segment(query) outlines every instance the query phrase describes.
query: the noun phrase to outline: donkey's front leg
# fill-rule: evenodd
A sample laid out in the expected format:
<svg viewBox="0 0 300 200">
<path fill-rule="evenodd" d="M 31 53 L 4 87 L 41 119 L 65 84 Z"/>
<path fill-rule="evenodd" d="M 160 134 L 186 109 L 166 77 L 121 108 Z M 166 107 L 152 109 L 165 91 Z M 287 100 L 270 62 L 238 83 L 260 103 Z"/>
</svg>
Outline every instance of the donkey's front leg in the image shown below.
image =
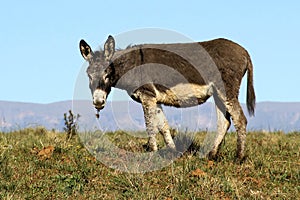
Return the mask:
<svg viewBox="0 0 300 200">
<path fill-rule="evenodd" d="M 148 134 L 149 138 L 149 139 L 148 143 L 150 148 L 152 151 L 156 151 L 158 150 L 156 138 L 156 134 L 158 131 L 158 124 L 156 119 L 157 109 L 156 101 L 155 101 L 151 99 L 147 99 L 147 100 L 142 101 L 142 105 L 144 113 L 145 122 L 146 126 L 146 130 Z"/>
<path fill-rule="evenodd" d="M 160 104 L 158 106 L 155 100 L 150 98 L 149 99 L 142 101 L 142 103 L 144 114 L 146 126 L 146 130 L 148 134 L 149 138 L 149 146 L 151 150 L 156 151 L 158 150 L 156 138 L 156 133 L 160 132 L 163 136 L 165 142 L 167 146 L 174 149 L 175 145 L 170 133 L 170 129 Z"/>
<path fill-rule="evenodd" d="M 168 122 L 163 112 L 161 105 L 157 105 L 156 119 L 158 122 L 158 129 L 163 136 L 165 142 L 168 147 L 175 149 L 175 145 L 170 133 L 170 128 L 168 124 Z"/>
</svg>

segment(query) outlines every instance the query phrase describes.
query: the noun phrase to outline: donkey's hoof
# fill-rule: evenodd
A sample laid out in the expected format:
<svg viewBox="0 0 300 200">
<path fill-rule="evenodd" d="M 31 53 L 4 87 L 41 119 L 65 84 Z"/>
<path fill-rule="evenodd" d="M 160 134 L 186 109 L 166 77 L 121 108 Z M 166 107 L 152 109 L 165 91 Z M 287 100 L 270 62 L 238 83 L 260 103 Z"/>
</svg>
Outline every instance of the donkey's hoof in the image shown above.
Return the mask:
<svg viewBox="0 0 300 200">
<path fill-rule="evenodd" d="M 216 160 L 217 158 L 217 152 L 213 150 L 209 152 L 206 157 L 207 157 L 208 160 Z"/>
<path fill-rule="evenodd" d="M 176 149 L 176 147 L 174 143 L 170 143 L 166 145 L 168 146 L 167 147 L 171 149 Z"/>
<path fill-rule="evenodd" d="M 241 156 L 241 154 L 237 154 L 235 161 L 236 163 L 240 164 L 244 163 L 247 159 L 247 155 L 242 154 Z"/>
</svg>

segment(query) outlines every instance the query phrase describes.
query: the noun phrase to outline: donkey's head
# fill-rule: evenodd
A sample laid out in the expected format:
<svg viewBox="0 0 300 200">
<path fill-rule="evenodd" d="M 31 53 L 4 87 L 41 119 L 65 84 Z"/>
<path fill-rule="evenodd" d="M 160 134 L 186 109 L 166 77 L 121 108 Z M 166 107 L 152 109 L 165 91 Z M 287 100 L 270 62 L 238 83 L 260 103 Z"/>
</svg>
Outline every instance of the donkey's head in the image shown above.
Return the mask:
<svg viewBox="0 0 300 200">
<path fill-rule="evenodd" d="M 89 87 L 91 91 L 93 98 L 93 103 L 98 111 L 104 108 L 106 101 L 106 99 L 111 90 L 112 84 L 112 79 L 114 75 L 114 69 L 111 63 L 115 50 L 115 42 L 113 37 L 109 36 L 104 46 L 104 50 L 97 51 L 93 52 L 90 46 L 83 40 L 81 40 L 79 45 L 81 53 L 84 59 L 88 61 L 89 65 L 87 69 L 87 74 L 89 78 Z"/>
</svg>

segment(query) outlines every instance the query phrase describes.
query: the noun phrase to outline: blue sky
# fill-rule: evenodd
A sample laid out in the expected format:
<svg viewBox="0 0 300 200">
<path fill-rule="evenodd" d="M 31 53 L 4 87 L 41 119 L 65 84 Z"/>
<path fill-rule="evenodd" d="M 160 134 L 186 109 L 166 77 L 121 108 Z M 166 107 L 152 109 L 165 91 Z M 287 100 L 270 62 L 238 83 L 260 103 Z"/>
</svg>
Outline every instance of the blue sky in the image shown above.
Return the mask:
<svg viewBox="0 0 300 200">
<path fill-rule="evenodd" d="M 0 54 L 1 58 L 0 87 L 0 100 L 45 103 L 72 99 L 76 79 L 84 62 L 78 48 L 78 42 L 83 38 L 87 40 L 92 47 L 96 48 L 106 39 L 109 34 L 115 35 L 135 29 L 154 27 L 176 31 L 196 41 L 206 40 L 220 37 L 224 37 L 238 42 L 248 50 L 252 57 L 254 65 L 254 80 L 257 96 L 257 101 L 280 101 L 291 102 L 300 100 L 299 85 L 300 66 L 299 61 L 300 51 L 299 47 L 300 41 L 300 1 L 295 1 L 206 1 L 77 1 L 18 1 L 12 0 L 2 2 L 0 16 L 1 27 L 0 36 Z M 246 94 L 242 87 L 241 100 L 244 103 Z"/>
</svg>

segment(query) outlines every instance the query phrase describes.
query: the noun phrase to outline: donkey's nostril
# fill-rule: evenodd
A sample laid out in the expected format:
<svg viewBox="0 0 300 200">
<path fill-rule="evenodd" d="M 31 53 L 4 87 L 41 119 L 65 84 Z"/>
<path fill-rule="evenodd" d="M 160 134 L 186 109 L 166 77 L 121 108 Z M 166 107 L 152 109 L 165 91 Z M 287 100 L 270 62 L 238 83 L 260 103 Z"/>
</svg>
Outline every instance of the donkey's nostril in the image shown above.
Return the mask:
<svg viewBox="0 0 300 200">
<path fill-rule="evenodd" d="M 105 100 L 94 100 L 93 103 L 96 109 L 103 109 L 105 105 Z"/>
<path fill-rule="evenodd" d="M 104 100 L 94 100 L 93 103 L 95 105 L 101 105 L 105 103 Z"/>
</svg>

